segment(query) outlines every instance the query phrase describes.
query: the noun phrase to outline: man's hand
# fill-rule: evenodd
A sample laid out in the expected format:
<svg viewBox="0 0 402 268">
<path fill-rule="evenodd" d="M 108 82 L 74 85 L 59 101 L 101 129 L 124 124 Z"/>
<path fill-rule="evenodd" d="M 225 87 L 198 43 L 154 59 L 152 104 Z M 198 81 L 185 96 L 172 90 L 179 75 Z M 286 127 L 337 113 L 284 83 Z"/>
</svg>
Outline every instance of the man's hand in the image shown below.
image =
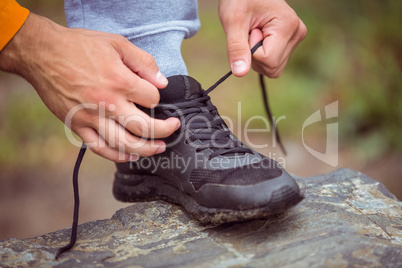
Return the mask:
<svg viewBox="0 0 402 268">
<path fill-rule="evenodd" d="M 137 155 L 148 156 L 163 152 L 166 146 L 164 142 L 159 140 L 150 142 L 140 137 L 162 138 L 169 136 L 179 127 L 180 123 L 178 119 L 157 120 L 151 118 L 135 106 L 135 104 L 150 108 L 155 106 L 159 101 L 159 94 L 157 88 L 164 88 L 167 84 L 167 80 L 160 72 L 152 56 L 136 47 L 122 36 L 81 29 L 69 29 L 56 24 L 47 19 L 31 13 L 24 25 L 0 53 L 0 69 L 19 74 L 32 84 L 45 104 L 61 121 L 71 120 L 70 128 L 97 154 L 116 162 L 123 162 L 136 159 Z M 73 108 L 77 111 L 72 118 L 65 118 Z"/>
<path fill-rule="evenodd" d="M 220 0 L 219 7 L 219 13 L 222 24 L 227 37 L 227 45 L 229 62 L 234 75 L 239 76 L 243 76 L 248 73 L 251 63 L 254 70 L 271 78 L 276 78 L 281 75 L 292 52 L 296 47 L 304 38 L 307 32 L 306 27 L 296 14 L 287 4 L 284 0 Z M 262 48 L 258 49 L 251 60 L 250 48 L 264 39 Z"/>
</svg>

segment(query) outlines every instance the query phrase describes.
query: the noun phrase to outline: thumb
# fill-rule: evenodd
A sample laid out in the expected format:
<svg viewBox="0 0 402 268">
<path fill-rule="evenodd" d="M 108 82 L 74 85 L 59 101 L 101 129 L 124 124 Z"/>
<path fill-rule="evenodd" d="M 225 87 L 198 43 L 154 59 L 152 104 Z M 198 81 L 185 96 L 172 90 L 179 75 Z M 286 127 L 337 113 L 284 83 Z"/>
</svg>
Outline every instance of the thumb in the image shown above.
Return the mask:
<svg viewBox="0 0 402 268">
<path fill-rule="evenodd" d="M 236 20 L 224 25 L 225 32 L 227 37 L 227 49 L 228 57 L 231 69 L 234 75 L 239 77 L 243 76 L 247 74 L 250 68 L 251 62 L 251 54 L 249 45 L 248 40 L 248 31 L 247 27 L 244 27 L 244 23 L 239 22 L 242 20 Z"/>
<path fill-rule="evenodd" d="M 155 60 L 152 55 L 134 45 L 125 38 L 126 42 L 121 42 L 117 48 L 121 56 L 123 63 L 133 72 L 145 80 L 149 82 L 158 88 L 165 88 L 168 83 L 168 81 L 164 75 L 160 72 Z"/>
</svg>

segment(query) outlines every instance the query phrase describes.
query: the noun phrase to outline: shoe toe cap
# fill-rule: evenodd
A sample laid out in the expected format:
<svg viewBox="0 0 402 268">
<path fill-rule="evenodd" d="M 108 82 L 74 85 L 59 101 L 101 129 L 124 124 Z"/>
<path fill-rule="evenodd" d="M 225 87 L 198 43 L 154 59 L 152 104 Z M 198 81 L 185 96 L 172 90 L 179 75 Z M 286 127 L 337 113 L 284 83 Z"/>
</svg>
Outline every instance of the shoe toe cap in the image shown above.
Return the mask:
<svg viewBox="0 0 402 268">
<path fill-rule="evenodd" d="M 233 185 L 211 184 L 205 184 L 195 193 L 196 199 L 199 204 L 209 208 L 230 209 L 239 210 L 254 209 L 269 206 L 276 208 L 287 207 L 293 203 L 298 203 L 302 198 L 299 187 L 293 178 L 284 171 L 281 176 L 251 185 Z"/>
</svg>

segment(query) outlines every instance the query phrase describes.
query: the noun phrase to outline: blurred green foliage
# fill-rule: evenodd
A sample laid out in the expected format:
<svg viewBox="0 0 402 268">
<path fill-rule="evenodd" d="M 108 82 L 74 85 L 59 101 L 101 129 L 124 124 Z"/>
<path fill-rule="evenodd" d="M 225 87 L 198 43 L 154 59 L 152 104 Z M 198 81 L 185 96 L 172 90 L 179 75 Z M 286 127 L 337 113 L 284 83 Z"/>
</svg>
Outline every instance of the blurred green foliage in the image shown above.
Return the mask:
<svg viewBox="0 0 402 268">
<path fill-rule="evenodd" d="M 401 131 L 402 121 L 402 81 L 401 77 L 402 61 L 402 36 L 400 28 L 402 24 L 402 1 L 387 0 L 367 1 L 362 0 L 346 1 L 325 1 L 312 0 L 308 1 L 294 1 L 290 2 L 307 26 L 309 32 L 306 39 L 297 50 L 288 67 L 287 71 L 318 82 L 319 87 L 314 97 L 325 101 L 339 99 L 340 103 L 340 133 L 344 144 L 359 147 L 367 154 L 374 157 L 384 152 L 394 151 L 401 151 L 402 147 Z"/>
<path fill-rule="evenodd" d="M 402 81 L 401 77 L 402 61 L 402 36 L 400 28 L 402 24 L 402 1 L 383 0 L 371 1 L 359 0 L 349 1 L 343 0 L 333 1 L 311 0 L 299 1 L 293 0 L 288 2 L 308 28 L 307 38 L 294 51 L 282 76 L 278 79 L 268 81 L 270 101 L 273 111 L 277 116 L 286 115 L 286 120 L 280 123 L 281 135 L 300 139 L 302 125 L 309 115 L 335 101 L 339 101 L 339 118 L 340 145 L 356 147 L 364 159 L 371 160 L 385 153 L 402 152 L 402 139 L 400 138 L 402 122 Z M 222 74 L 228 69 L 225 51 L 225 38 L 217 17 L 216 4 L 211 4 L 201 8 L 200 15 L 202 26 L 200 33 L 186 44 L 184 50 L 191 74 L 210 85 Z M 256 114 L 264 115 L 263 108 L 256 76 L 252 74 L 243 79 L 232 78 L 227 89 L 216 89 L 226 91 L 215 100 L 223 113 L 235 118 L 234 105 L 226 108 L 224 103 L 242 100 L 242 116 L 244 120 Z M 317 131 L 325 135 L 325 121 Z"/>
<path fill-rule="evenodd" d="M 402 152 L 402 140 L 399 135 L 402 124 L 402 81 L 401 77 L 402 59 L 402 36 L 400 28 L 402 24 L 402 1 L 392 0 L 339 0 L 335 1 L 311 0 L 298 1 L 290 0 L 288 2 L 307 26 L 308 32 L 306 39 L 300 44 L 293 54 L 283 75 L 279 79 L 267 80 L 269 88 L 269 96 L 273 111 L 277 116 L 286 115 L 287 119 L 280 126 L 282 136 L 300 139 L 302 123 L 315 111 L 334 101 L 339 100 L 339 126 L 341 146 L 359 148 L 362 157 L 373 159 L 385 153 Z M 37 159 L 44 145 L 52 153 L 61 152 L 68 146 L 61 123 L 49 113 L 30 87 L 20 82 L 12 84 L 7 82 L 8 93 L 0 95 L 0 166 L 16 165 L 25 159 L 31 159 L 32 163 L 43 163 Z M 202 1 L 198 4 L 202 28 L 196 36 L 184 42 L 183 51 L 190 74 L 202 82 L 206 88 L 229 70 L 226 55 L 226 40 L 217 14 L 217 1 Z M 242 116 L 243 122 L 254 115 L 264 115 L 262 103 L 256 74 L 252 72 L 243 79 L 232 77 L 211 94 L 222 114 L 236 118 L 237 101 L 242 101 Z M 59 23 L 64 24 L 62 1 L 50 0 L 31 1 L 21 0 L 20 3 L 37 13 L 47 16 Z M 8 75 L 0 74 L 0 82 L 18 80 Z M 318 131 L 325 132 L 325 123 Z"/>
</svg>

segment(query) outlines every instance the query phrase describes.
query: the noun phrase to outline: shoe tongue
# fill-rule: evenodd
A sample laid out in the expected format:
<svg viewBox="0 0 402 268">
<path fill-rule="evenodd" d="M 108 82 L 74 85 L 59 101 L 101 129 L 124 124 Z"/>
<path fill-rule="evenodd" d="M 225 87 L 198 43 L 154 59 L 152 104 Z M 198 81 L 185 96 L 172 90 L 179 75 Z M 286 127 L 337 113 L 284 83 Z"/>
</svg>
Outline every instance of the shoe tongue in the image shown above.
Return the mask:
<svg viewBox="0 0 402 268">
<path fill-rule="evenodd" d="M 198 98 L 204 93 L 204 91 L 199 83 L 194 79 L 188 76 L 180 75 L 168 77 L 169 82 L 167 87 L 159 90 L 160 96 L 160 104 L 172 104 Z"/>
</svg>

